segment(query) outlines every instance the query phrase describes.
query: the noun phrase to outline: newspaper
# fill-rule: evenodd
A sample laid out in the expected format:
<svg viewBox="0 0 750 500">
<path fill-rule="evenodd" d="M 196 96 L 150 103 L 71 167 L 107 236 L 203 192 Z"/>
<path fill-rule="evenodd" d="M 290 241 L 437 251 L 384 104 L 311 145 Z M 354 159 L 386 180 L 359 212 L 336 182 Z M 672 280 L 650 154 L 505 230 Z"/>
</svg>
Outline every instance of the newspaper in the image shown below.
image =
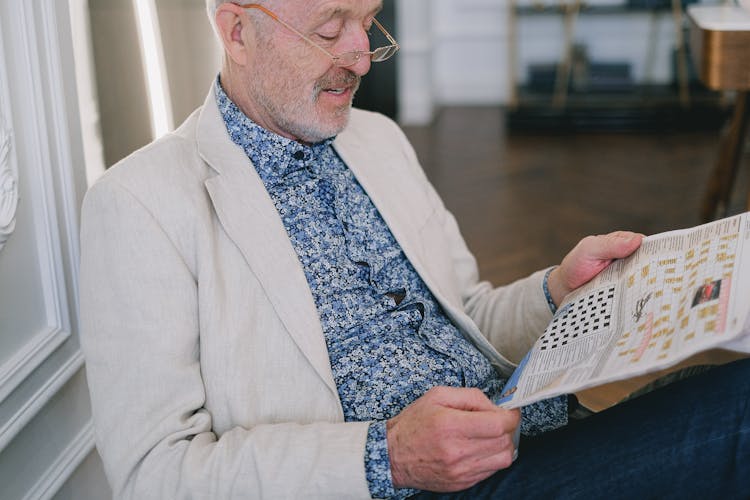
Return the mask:
<svg viewBox="0 0 750 500">
<path fill-rule="evenodd" d="M 644 238 L 641 247 L 630 257 L 614 262 L 596 278 L 566 297 L 543 334 L 522 361 L 507 383 L 497 404 L 505 408 L 517 408 L 543 399 L 645 374 L 670 367 L 701 351 L 718 348 L 750 354 L 750 212 L 689 229 L 672 231 Z"/>
</svg>

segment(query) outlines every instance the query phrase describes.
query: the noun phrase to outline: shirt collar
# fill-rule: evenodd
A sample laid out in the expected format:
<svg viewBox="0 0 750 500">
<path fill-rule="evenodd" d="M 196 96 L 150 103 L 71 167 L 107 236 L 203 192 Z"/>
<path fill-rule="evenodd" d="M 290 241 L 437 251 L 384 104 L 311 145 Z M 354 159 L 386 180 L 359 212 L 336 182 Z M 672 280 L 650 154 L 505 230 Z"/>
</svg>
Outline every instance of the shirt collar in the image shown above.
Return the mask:
<svg viewBox="0 0 750 500">
<path fill-rule="evenodd" d="M 330 147 L 335 138 L 330 138 L 318 143 L 306 145 L 279 135 L 260 126 L 244 114 L 240 109 L 227 95 L 221 85 L 219 77 L 217 77 L 214 88 L 216 101 L 228 132 L 233 142 L 242 148 L 251 161 L 264 184 L 267 188 L 284 182 L 286 177 L 293 173 L 305 168 L 315 170 L 321 162 L 310 161 L 319 157 Z"/>
</svg>

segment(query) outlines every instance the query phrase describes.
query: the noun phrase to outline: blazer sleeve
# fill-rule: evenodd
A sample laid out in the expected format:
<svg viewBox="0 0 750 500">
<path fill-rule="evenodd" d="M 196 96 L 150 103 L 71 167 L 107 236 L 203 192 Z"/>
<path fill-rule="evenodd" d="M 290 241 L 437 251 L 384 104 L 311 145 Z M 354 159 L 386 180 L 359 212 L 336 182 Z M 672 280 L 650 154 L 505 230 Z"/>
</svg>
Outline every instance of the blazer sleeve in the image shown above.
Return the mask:
<svg viewBox="0 0 750 500">
<path fill-rule="evenodd" d="M 342 423 L 322 422 L 303 425 L 292 423 L 265 424 L 246 428 L 236 427 L 218 436 L 212 429 L 212 416 L 204 407 L 206 396 L 201 376 L 197 281 L 175 243 L 147 207 L 115 179 L 105 177 L 86 196 L 82 211 L 80 284 L 81 333 L 94 416 L 97 445 L 116 498 L 136 499 L 343 498 L 369 498 L 362 457 L 369 423 Z"/>
<path fill-rule="evenodd" d="M 518 363 L 541 335 L 552 318 L 552 314 L 544 294 L 542 283 L 545 270 L 541 270 L 504 286 L 494 287 L 487 281 L 480 279 L 476 260 L 463 238 L 456 220 L 427 178 L 410 143 L 399 128 L 397 133 L 412 174 L 420 178 L 425 191 L 442 231 L 442 245 L 434 247 L 447 252 L 452 274 L 451 282 L 461 301 L 462 312 L 469 316 L 481 333 L 504 358 L 514 364 Z M 509 371 L 509 367 L 503 362 L 503 371 Z M 441 268 L 434 272 L 445 272 Z"/>
</svg>

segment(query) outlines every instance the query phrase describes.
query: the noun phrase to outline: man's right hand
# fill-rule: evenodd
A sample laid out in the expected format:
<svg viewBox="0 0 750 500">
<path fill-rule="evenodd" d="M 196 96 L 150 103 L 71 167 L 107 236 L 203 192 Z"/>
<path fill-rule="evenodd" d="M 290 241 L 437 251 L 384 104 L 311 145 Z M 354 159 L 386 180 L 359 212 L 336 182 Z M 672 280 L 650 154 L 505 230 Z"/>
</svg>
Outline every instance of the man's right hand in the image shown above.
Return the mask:
<svg viewBox="0 0 750 500">
<path fill-rule="evenodd" d="M 513 433 L 520 421 L 520 412 L 516 410 L 504 410 L 497 407 L 478 389 L 443 387 L 436 387 L 407 407 L 398 415 L 387 422 L 387 438 L 393 482 L 396 488 L 408 487 L 432 491 L 447 492 L 459 491 L 470 487 L 501 469 L 510 466 L 514 452 Z"/>
</svg>

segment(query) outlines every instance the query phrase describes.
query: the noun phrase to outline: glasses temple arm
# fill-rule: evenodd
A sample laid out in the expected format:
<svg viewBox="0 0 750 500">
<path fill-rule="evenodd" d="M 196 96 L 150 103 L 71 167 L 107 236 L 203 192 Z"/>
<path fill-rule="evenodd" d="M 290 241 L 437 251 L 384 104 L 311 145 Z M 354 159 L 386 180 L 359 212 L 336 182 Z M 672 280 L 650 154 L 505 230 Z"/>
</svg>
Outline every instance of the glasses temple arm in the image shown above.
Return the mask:
<svg viewBox="0 0 750 500">
<path fill-rule="evenodd" d="M 335 60 L 338 58 L 322 47 L 313 41 L 308 37 L 280 18 L 273 12 L 259 4 L 245 4 L 240 7 L 260 10 L 292 32 L 328 56 Z"/>
<path fill-rule="evenodd" d="M 399 45 L 396 41 L 390 34 L 376 18 L 373 18 L 373 22 L 381 31 L 392 45 L 399 46 Z"/>
</svg>

